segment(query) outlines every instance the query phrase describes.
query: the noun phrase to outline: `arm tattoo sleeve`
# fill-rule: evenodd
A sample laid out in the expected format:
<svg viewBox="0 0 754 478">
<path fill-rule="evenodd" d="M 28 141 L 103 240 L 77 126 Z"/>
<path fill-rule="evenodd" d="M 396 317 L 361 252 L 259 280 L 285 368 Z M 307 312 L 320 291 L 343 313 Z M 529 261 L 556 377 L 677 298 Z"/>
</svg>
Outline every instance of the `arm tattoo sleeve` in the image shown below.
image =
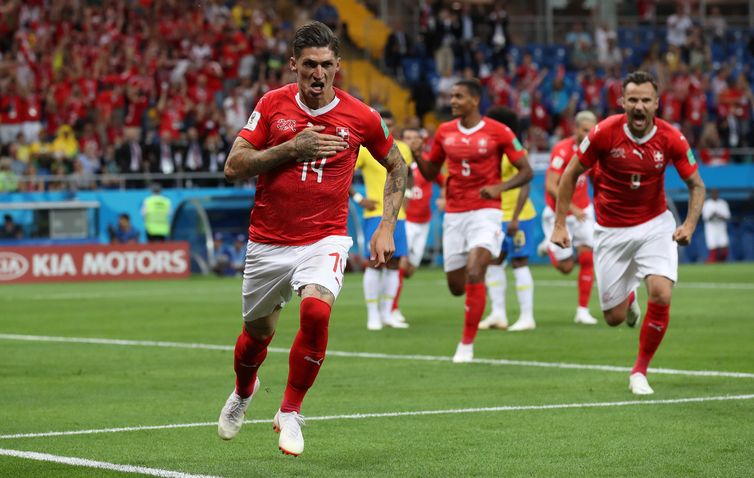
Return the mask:
<svg viewBox="0 0 754 478">
<path fill-rule="evenodd" d="M 384 191 L 384 208 L 382 220 L 394 224 L 396 223 L 398 214 L 403 201 L 406 185 L 408 169 L 404 159 L 394 143 L 387 156 L 379 162 L 387 169 L 387 176 Z"/>
</svg>

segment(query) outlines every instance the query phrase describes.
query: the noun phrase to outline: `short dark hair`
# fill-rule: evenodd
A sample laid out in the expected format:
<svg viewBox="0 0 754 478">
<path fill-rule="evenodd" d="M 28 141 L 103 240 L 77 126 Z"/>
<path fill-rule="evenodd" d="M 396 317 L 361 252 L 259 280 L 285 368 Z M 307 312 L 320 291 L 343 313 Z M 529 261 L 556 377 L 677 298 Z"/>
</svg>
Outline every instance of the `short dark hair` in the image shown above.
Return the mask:
<svg viewBox="0 0 754 478">
<path fill-rule="evenodd" d="M 390 110 L 386 109 L 383 109 L 379 111 L 379 113 L 383 120 L 384 119 L 393 119 L 395 118 L 393 114 Z"/>
<path fill-rule="evenodd" d="M 650 83 L 653 87 L 656 93 L 658 91 L 658 87 L 656 81 L 653 76 L 649 73 L 645 71 L 641 70 L 637 70 L 628 74 L 624 79 L 622 83 L 622 87 L 624 90 L 629 83 L 633 83 L 637 85 L 646 83 Z"/>
<path fill-rule="evenodd" d="M 466 88 L 472 96 L 477 98 L 481 98 L 482 94 L 482 86 L 478 79 L 464 79 L 456 82 L 454 86 L 462 86 Z"/>
<path fill-rule="evenodd" d="M 516 112 L 511 109 L 499 105 L 497 106 L 493 106 L 488 109 L 485 115 L 486 116 L 507 126 L 516 134 L 518 134 L 519 122 Z"/>
<path fill-rule="evenodd" d="M 291 45 L 294 58 L 299 58 L 304 48 L 315 47 L 326 47 L 331 49 L 337 58 L 339 54 L 339 39 L 328 26 L 323 23 L 317 21 L 313 21 L 298 28 L 295 33 Z"/>
</svg>

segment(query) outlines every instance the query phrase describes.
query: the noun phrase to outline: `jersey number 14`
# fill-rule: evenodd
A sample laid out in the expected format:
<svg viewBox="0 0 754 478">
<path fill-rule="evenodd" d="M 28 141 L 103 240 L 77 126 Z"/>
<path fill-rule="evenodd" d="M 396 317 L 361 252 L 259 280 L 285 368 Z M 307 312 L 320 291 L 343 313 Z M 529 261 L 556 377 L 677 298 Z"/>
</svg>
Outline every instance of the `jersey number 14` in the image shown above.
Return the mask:
<svg viewBox="0 0 754 478">
<path fill-rule="evenodd" d="M 310 168 L 313 172 L 317 174 L 317 183 L 321 183 L 323 176 L 323 171 L 327 158 L 321 158 L 303 162 L 303 167 L 301 177 L 301 181 L 306 181 L 308 169 Z M 320 161 L 318 166 L 317 163 L 318 161 Z"/>
</svg>

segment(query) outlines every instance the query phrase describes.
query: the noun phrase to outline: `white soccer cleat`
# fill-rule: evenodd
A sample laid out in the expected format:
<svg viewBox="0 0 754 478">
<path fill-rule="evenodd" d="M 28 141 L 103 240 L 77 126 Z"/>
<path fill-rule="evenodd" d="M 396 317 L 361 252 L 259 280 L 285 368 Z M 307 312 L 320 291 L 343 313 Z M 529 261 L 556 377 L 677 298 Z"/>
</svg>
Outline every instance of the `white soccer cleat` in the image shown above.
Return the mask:
<svg viewBox="0 0 754 478">
<path fill-rule="evenodd" d="M 646 376 L 639 372 L 637 372 L 630 375 L 629 382 L 629 389 L 633 394 L 638 395 L 649 395 L 655 393 L 648 383 Z"/>
<path fill-rule="evenodd" d="M 382 317 L 381 321 L 383 326 L 400 329 L 404 329 L 409 327 L 409 324 L 404 321 L 400 321 L 391 314 Z"/>
<path fill-rule="evenodd" d="M 227 400 L 221 412 L 218 423 L 218 433 L 220 437 L 225 440 L 230 440 L 236 436 L 240 430 L 244 422 L 246 412 L 254 396 L 260 387 L 260 382 L 257 377 L 252 394 L 252 395 L 246 398 L 241 398 L 234 389 Z"/>
<path fill-rule="evenodd" d="M 479 323 L 478 327 L 480 330 L 499 329 L 504 330 L 508 328 L 508 323 L 506 317 L 499 313 L 493 313 L 489 314 L 486 318 Z"/>
<path fill-rule="evenodd" d="M 296 412 L 281 412 L 279 409 L 273 420 L 273 429 L 280 434 L 279 439 L 279 448 L 284 454 L 298 456 L 304 451 L 304 440 L 301 428 L 304 424 L 304 418 Z"/>
<path fill-rule="evenodd" d="M 456 351 L 452 359 L 452 363 L 467 363 L 472 362 L 473 358 L 473 344 L 467 344 L 459 343 L 457 347 Z"/>
<path fill-rule="evenodd" d="M 524 318 L 520 318 L 512 325 L 506 330 L 510 331 L 514 331 L 512 332 L 521 331 L 533 330 L 536 328 L 536 324 L 533 318 Z"/>
<path fill-rule="evenodd" d="M 383 327 L 382 321 L 378 315 L 372 316 L 371 315 L 368 317 L 367 328 L 369 330 L 381 330 Z"/>
<path fill-rule="evenodd" d="M 641 311 L 640 307 L 638 303 L 638 298 L 635 298 L 633 302 L 629 304 L 626 318 L 626 322 L 629 327 L 635 327 L 641 320 Z"/>
<path fill-rule="evenodd" d="M 400 309 L 395 309 L 391 312 L 391 316 L 393 320 L 398 322 L 407 323 L 406 319 L 405 318 L 401 312 Z"/>
<path fill-rule="evenodd" d="M 574 321 L 577 324 L 590 325 L 594 325 L 598 324 L 598 320 L 591 315 L 588 309 L 583 309 L 579 308 L 575 316 Z"/>
<path fill-rule="evenodd" d="M 549 240 L 545 239 L 538 244 L 536 251 L 537 255 L 541 257 L 544 257 L 548 255 L 549 244 Z"/>
</svg>

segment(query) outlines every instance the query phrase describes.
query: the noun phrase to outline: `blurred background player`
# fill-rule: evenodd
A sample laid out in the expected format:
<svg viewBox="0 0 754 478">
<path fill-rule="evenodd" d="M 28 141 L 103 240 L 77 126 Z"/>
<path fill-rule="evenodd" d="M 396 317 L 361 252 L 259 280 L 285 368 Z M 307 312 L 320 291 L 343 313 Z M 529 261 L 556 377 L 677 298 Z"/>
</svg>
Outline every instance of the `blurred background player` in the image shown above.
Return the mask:
<svg viewBox="0 0 754 478">
<path fill-rule="evenodd" d="M 587 174 L 583 174 L 578 178 L 566 222 L 572 245 L 576 250 L 561 248 L 549 242 L 554 223 L 558 183 L 563 172 L 578 150 L 578 146 L 597 123 L 597 119 L 593 112 L 584 110 L 575 115 L 574 135 L 559 142 L 554 146 L 545 178 L 545 196 L 546 204 L 542 216 L 542 223 L 548 254 L 553 266 L 564 274 L 569 274 L 575 266 L 577 259 L 579 264 L 578 285 L 578 303 L 574 322 L 578 324 L 595 325 L 599 322 L 589 312 L 589 302 L 593 285 L 593 253 L 594 213 L 589 196 Z"/>
<path fill-rule="evenodd" d="M 367 330 L 380 330 L 385 326 L 396 328 L 407 328 L 408 325 L 400 312 L 393 313 L 393 304 L 400 286 L 399 267 L 401 258 L 406 257 L 408 250 L 406 239 L 405 208 L 401 206 L 393 238 L 395 243 L 395 251 L 391 259 L 381 266 L 367 265 L 363 278 L 363 288 L 367 311 Z M 385 168 L 372 156 L 366 148 L 360 147 L 355 167 L 361 170 L 364 181 L 366 197 L 354 192 L 351 196 L 364 210 L 364 233 L 367 243 L 366 258 L 371 254 L 369 241 L 379 225 L 383 212 L 383 192 L 387 175 Z M 412 155 L 409 147 L 403 142 L 396 139 L 394 141 L 406 163 L 410 164 Z M 395 122 L 391 111 L 381 111 L 383 122 L 391 133 Z"/>
<path fill-rule="evenodd" d="M 140 232 L 134 228 L 130 219 L 130 215 L 126 213 L 119 214 L 117 224 L 108 226 L 108 232 L 110 240 L 110 243 L 121 244 L 135 244 L 139 242 Z"/>
<path fill-rule="evenodd" d="M 450 110 L 456 119 L 442 124 L 438 127 L 432 147 L 426 160 L 417 157 L 417 164 L 426 180 L 434 180 L 447 159 L 448 169 L 446 197 L 446 211 L 443 223 L 443 245 L 444 267 L 450 292 L 456 296 L 465 295 L 464 333 L 453 357 L 453 362 L 470 362 L 473 358 L 473 344 L 486 303 L 485 278 L 486 269 L 491 260 L 499 255 L 502 245 L 500 192 L 527 184 L 532 179 L 532 171 L 526 158 L 526 153 L 510 128 L 494 120 L 482 116 L 479 110 L 482 89 L 478 80 L 470 79 L 457 82 L 451 89 Z M 500 165 L 503 154 L 507 155 L 519 172 L 508 181 L 500 183 Z"/>
<path fill-rule="evenodd" d="M 715 188 L 710 190 L 710 197 L 705 200 L 702 210 L 702 215 L 704 222 L 704 229 L 706 246 L 709 251 L 709 255 L 706 262 L 710 263 L 717 262 L 725 262 L 728 255 L 729 238 L 727 228 L 727 223 L 730 218 L 730 211 L 728 203 L 724 199 L 720 198 L 718 190 Z"/>
<path fill-rule="evenodd" d="M 432 212 L 431 201 L 433 192 L 432 185 L 437 184 L 440 188 L 440 195 L 436 204 L 438 211 L 442 211 L 444 207 L 445 185 L 445 176 L 439 172 L 434 181 L 429 181 L 424 178 L 414 161 L 410 166 L 413 183 L 411 188 L 407 194 L 408 199 L 406 207 L 406 235 L 408 247 L 408 254 L 401 258 L 400 269 L 400 285 L 393 304 L 393 315 L 399 318 L 402 317 L 399 307 L 399 301 L 403 286 L 403 278 L 410 278 L 421 263 L 428 238 Z M 417 128 L 405 128 L 402 133 L 402 139 L 410 148 L 414 158 L 422 156 L 424 149 L 424 139 Z"/>
<path fill-rule="evenodd" d="M 686 245 L 690 242 L 703 206 L 705 190 L 694 156 L 684 136 L 668 123 L 655 117 L 658 106 L 657 86 L 653 77 L 644 71 L 634 71 L 623 80 L 623 106 L 625 114 L 611 116 L 596 125 L 580 145 L 578 160 L 571 161 L 563 174 L 559 185 L 555 223 L 550 241 L 563 248 L 570 249 L 571 243 L 566 221 L 578 177 L 594 166 L 594 202 L 596 215 L 594 261 L 601 306 L 607 323 L 614 327 L 625 321 L 633 328 L 641 316 L 635 292 L 642 278 L 647 286 L 648 300 L 646 316 L 640 332 L 638 356 L 629 378 L 629 388 L 632 393 L 642 395 L 654 393 L 646 378 L 648 366 L 668 327 L 672 288 L 677 279 L 678 257 L 677 245 Z M 689 189 L 688 211 L 685 221 L 677 227 L 672 213 L 668 210 L 664 188 L 665 169 L 672 162 Z"/>
<path fill-rule="evenodd" d="M 492 307 L 491 313 L 479 325 L 480 329 L 498 328 L 513 331 L 533 330 L 536 325 L 533 314 L 533 305 L 534 283 L 527 261 L 534 249 L 533 242 L 536 212 L 529 197 L 530 186 L 528 182 L 520 187 L 507 190 L 502 193 L 501 206 L 503 213 L 502 225 L 504 236 L 503 246 L 499 255 L 487 269 L 485 280 Z M 516 294 L 519 304 L 519 318 L 512 326 L 508 327 L 505 299 L 507 282 L 503 263 L 510 256 L 516 285 Z M 518 131 L 518 120 L 515 112 L 507 108 L 496 106 L 487 110 L 487 116 L 508 126 L 514 133 Z M 519 164 L 514 165 L 507 156 L 503 156 L 501 175 L 503 182 L 508 181 L 518 173 Z"/>
<path fill-rule="evenodd" d="M 315 380 L 325 358 L 331 309 L 342 287 L 344 270 L 352 240 L 347 235 L 348 195 L 359 146 L 364 144 L 388 171 L 384 187 L 384 215 L 371 240 L 372 260 L 375 266 L 387 262 L 394 251 L 393 233 L 406 186 L 407 167 L 378 113 L 345 92 L 333 87 L 334 78 L 340 68 L 339 40 L 327 26 L 318 21 L 299 26 L 294 35 L 289 69 L 297 75 L 297 82 L 270 91 L 263 96 L 235 140 L 224 169 L 227 181 L 241 181 L 257 176 L 255 203 L 251 213 L 247 254 L 242 291 L 244 327 L 236 342 L 234 357 L 236 384 L 221 412 L 218 423 L 218 433 L 222 439 L 232 439 L 240 431 L 251 399 L 260 386 L 257 371 L 264 361 L 282 308 L 294 291 L 302 297 L 299 310 L 300 327 L 290 350 L 288 379 L 280 408 L 273 418 L 273 428 L 280 433 L 278 445 L 285 454 L 298 455 L 305 449 L 300 412 L 303 399 Z"/>
</svg>

